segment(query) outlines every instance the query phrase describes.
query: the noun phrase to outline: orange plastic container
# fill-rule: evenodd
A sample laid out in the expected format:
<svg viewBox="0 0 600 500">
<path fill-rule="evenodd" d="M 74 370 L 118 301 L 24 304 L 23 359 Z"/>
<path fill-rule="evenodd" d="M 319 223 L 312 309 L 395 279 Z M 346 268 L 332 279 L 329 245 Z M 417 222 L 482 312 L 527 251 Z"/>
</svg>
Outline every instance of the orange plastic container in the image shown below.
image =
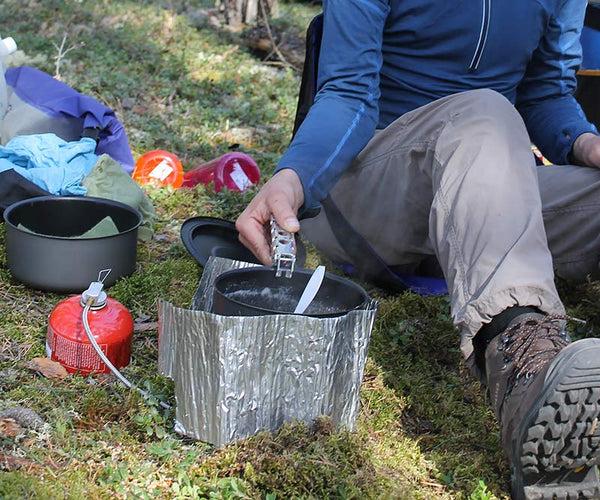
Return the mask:
<svg viewBox="0 0 600 500">
<path fill-rule="evenodd" d="M 167 151 L 161 150 L 153 150 L 143 155 L 137 160 L 134 171 L 132 176 L 135 181 L 143 185 L 147 184 L 157 186 L 170 186 L 177 189 L 183 185 L 183 167 L 181 162 L 177 156 Z"/>
</svg>

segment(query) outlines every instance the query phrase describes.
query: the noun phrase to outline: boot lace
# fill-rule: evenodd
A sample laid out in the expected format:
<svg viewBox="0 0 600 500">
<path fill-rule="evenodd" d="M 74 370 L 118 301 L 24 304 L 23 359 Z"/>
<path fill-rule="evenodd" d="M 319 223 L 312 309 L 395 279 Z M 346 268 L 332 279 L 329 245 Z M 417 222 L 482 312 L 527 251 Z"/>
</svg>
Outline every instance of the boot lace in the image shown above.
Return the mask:
<svg viewBox="0 0 600 500">
<path fill-rule="evenodd" d="M 526 384 L 546 366 L 570 341 L 565 329 L 560 323 L 569 319 L 565 316 L 552 315 L 541 319 L 528 319 L 511 327 L 501 335 L 501 351 L 503 351 L 505 364 L 514 362 L 512 372 L 508 379 L 506 395 L 508 396 L 516 384 L 522 382 Z"/>
</svg>

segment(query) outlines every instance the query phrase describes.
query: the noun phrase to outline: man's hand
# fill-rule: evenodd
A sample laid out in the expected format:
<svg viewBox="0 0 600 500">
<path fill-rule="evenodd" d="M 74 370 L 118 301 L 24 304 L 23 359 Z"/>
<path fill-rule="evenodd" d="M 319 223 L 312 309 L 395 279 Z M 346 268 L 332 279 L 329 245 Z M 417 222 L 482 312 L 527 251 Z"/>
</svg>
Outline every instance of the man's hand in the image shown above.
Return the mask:
<svg viewBox="0 0 600 500">
<path fill-rule="evenodd" d="M 600 167 L 600 136 L 590 133 L 584 133 L 577 138 L 573 147 L 573 154 L 576 160 L 580 163 L 587 166 Z"/>
<path fill-rule="evenodd" d="M 263 187 L 236 221 L 236 227 L 240 235 L 240 240 L 246 247 L 250 249 L 259 260 L 266 265 L 271 265 L 270 237 L 268 238 L 266 229 L 272 214 L 282 229 L 294 233 L 299 231 L 300 227 L 297 217 L 297 213 L 304 201 L 304 197 L 302 185 L 298 176 L 293 170 L 285 169 L 274 175 Z"/>
</svg>

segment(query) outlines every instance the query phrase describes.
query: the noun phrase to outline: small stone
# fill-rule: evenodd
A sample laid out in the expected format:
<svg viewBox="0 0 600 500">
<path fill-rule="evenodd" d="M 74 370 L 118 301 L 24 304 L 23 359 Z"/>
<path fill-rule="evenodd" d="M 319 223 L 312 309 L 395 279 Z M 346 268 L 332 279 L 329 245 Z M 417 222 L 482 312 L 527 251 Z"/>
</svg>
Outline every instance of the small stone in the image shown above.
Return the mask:
<svg viewBox="0 0 600 500">
<path fill-rule="evenodd" d="M 30 409 L 25 407 L 12 407 L 14 408 L 9 408 L 0 412 L 0 420 L 14 420 L 19 426 L 37 431 L 42 430 L 45 425 L 44 421 L 37 413 Z"/>
<path fill-rule="evenodd" d="M 209 25 L 209 21 L 210 21 L 208 12 L 204 9 L 196 9 L 187 13 L 187 15 L 190 25 L 198 29 L 203 28 Z"/>
<path fill-rule="evenodd" d="M 142 313 L 135 318 L 135 323 L 145 323 L 151 320 L 151 316 L 144 313 Z"/>
<path fill-rule="evenodd" d="M 135 105 L 135 101 L 133 98 L 129 97 L 124 97 L 121 102 L 123 109 L 128 110 L 132 109 Z"/>
<path fill-rule="evenodd" d="M 19 374 L 19 370 L 12 368 L 6 368 L 8 369 L 1 370 L 0 373 L 0 381 L 5 382 L 13 382 L 18 378 Z"/>
</svg>

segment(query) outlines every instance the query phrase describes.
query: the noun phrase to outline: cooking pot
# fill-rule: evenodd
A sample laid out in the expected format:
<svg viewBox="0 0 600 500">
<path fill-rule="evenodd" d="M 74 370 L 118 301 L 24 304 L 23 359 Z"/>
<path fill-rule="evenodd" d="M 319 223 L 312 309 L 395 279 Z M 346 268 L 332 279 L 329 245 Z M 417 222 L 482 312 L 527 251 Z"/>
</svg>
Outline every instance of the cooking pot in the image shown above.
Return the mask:
<svg viewBox="0 0 600 500">
<path fill-rule="evenodd" d="M 262 266 L 228 271 L 220 275 L 215 281 L 212 312 L 218 314 L 228 316 L 252 316 L 282 314 L 292 314 L 311 276 L 314 271 L 301 269 L 294 272 L 291 278 L 276 277 L 273 268 Z M 315 298 L 303 315 L 321 318 L 342 316 L 355 309 L 359 309 L 366 304 L 369 299 L 368 295 L 358 284 L 333 274 L 326 273 L 322 284 Z"/>
<path fill-rule="evenodd" d="M 10 206 L 4 213 L 6 228 L 6 253 L 9 270 L 14 278 L 35 289 L 60 292 L 81 292 L 87 288 L 91 282 L 97 280 L 100 270 L 111 270 L 105 281 L 105 286 L 110 286 L 120 278 L 131 274 L 135 271 L 138 229 L 143 220 L 139 212 L 125 204 L 110 200 L 90 197 L 64 197 L 44 196 L 21 201 Z M 73 238 L 84 233 L 109 216 L 119 231 L 117 235 L 88 238 Z"/>
</svg>

